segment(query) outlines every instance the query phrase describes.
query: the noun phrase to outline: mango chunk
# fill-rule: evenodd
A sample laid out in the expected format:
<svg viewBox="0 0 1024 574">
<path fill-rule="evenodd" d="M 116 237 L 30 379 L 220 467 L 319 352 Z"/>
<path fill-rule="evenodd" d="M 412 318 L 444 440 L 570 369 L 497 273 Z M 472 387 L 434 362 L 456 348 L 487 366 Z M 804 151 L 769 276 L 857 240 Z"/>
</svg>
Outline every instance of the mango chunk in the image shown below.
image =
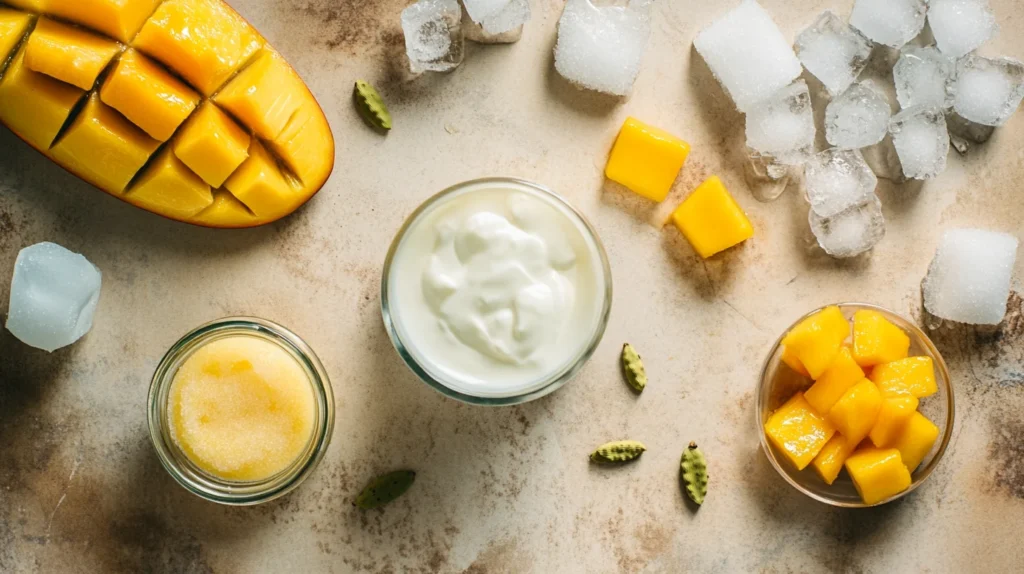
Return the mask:
<svg viewBox="0 0 1024 574">
<path fill-rule="evenodd" d="M 791 399 L 773 413 L 765 424 L 765 432 L 770 441 L 799 471 L 807 467 L 837 431 L 825 417 L 818 414 L 805 399 L 802 393 L 796 393 Z"/>
<path fill-rule="evenodd" d="M 174 154 L 169 147 L 158 156 L 125 197 L 128 201 L 145 209 L 179 219 L 193 216 L 210 206 L 213 202 L 213 196 L 209 185 L 185 166 Z"/>
<path fill-rule="evenodd" d="M 871 310 L 860 310 L 854 314 L 854 357 L 863 368 L 907 358 L 910 342 L 909 336 L 901 329 L 892 323 L 879 312 Z"/>
<path fill-rule="evenodd" d="M 307 89 L 303 88 L 306 99 L 278 137 L 269 143 L 270 148 L 274 150 L 310 192 L 318 189 L 325 183 L 333 169 L 335 149 L 330 127 L 314 98 Z"/>
<path fill-rule="evenodd" d="M 888 447 L 892 446 L 913 414 L 917 411 L 919 400 L 914 396 L 884 397 L 874 426 L 869 433 L 870 440 L 877 447 Z"/>
<path fill-rule="evenodd" d="M 47 12 L 97 30 L 122 42 L 130 42 L 146 20 L 153 12 L 160 0 L 43 0 Z"/>
<path fill-rule="evenodd" d="M 249 157 L 228 179 L 224 186 L 259 218 L 270 218 L 289 208 L 292 204 L 297 193 L 283 176 L 274 160 L 258 141 L 253 141 L 249 151 Z"/>
<path fill-rule="evenodd" d="M 811 464 L 815 472 L 826 484 L 831 485 L 839 475 L 847 458 L 856 450 L 858 443 L 849 440 L 837 432 L 822 449 L 814 459 Z"/>
<path fill-rule="evenodd" d="M 49 148 L 76 104 L 82 99 L 84 92 L 78 88 L 30 70 L 24 64 L 24 50 L 21 50 L 11 63 L 0 82 L 0 119 L 16 134 L 38 150 L 44 151 Z"/>
<path fill-rule="evenodd" d="M 639 195 L 657 202 L 664 201 L 684 164 L 690 151 L 690 146 L 684 141 L 658 128 L 646 124 L 632 117 L 627 117 L 613 146 L 604 174 L 611 180 L 621 184 Z"/>
<path fill-rule="evenodd" d="M 934 368 L 934 362 L 931 357 L 923 356 L 917 356 L 878 365 L 873 369 L 870 377 L 880 389 L 884 396 L 892 396 L 904 394 L 909 394 L 918 398 L 928 397 L 938 391 Z"/>
<path fill-rule="evenodd" d="M 894 442 L 892 446 L 900 452 L 903 460 L 910 472 L 914 472 L 931 450 L 940 433 L 940 429 L 926 417 L 919 412 L 915 412 L 911 416 Z"/>
<path fill-rule="evenodd" d="M 868 446 L 859 449 L 845 461 L 845 466 L 857 490 L 865 504 L 874 505 L 909 488 L 912 483 L 910 473 L 901 458 L 899 451 L 895 449 L 880 449 Z"/>
<path fill-rule="evenodd" d="M 93 93 L 79 115 L 51 151 L 53 158 L 80 177 L 109 193 L 118 194 L 123 191 L 134 176 L 159 146 L 159 142 L 151 138 L 133 125 L 116 111 L 102 103 L 98 95 Z"/>
<path fill-rule="evenodd" d="M 188 117 L 198 104 L 199 96 L 186 85 L 134 50 L 128 50 L 120 59 L 100 90 L 101 100 L 121 113 L 153 138 L 162 142 L 168 140 L 183 121 Z"/>
<path fill-rule="evenodd" d="M 681 203 L 671 217 L 675 225 L 691 244 L 700 256 L 706 259 L 718 253 L 741 243 L 754 235 L 753 226 L 743 211 L 718 177 L 713 176 L 703 183 Z"/>
<path fill-rule="evenodd" d="M 250 210 L 229 192 L 225 190 L 215 190 L 212 205 L 192 218 L 191 221 L 200 225 L 225 228 L 248 227 L 258 224 L 259 220 Z"/>
<path fill-rule="evenodd" d="M 31 15 L 26 13 L 0 7 L 0 72 L 3 68 L 3 65 L 24 36 L 31 22 Z"/>
<path fill-rule="evenodd" d="M 101 72 L 120 50 L 120 45 L 115 42 L 70 26 L 45 18 L 41 18 L 29 38 L 25 50 L 25 65 L 33 71 L 42 73 L 85 90 L 90 90 Z"/>
<path fill-rule="evenodd" d="M 265 50 L 255 61 L 236 76 L 214 97 L 214 101 L 236 117 L 244 124 L 252 128 L 256 135 L 266 140 L 273 140 L 279 136 L 302 102 L 305 89 L 303 82 L 286 62 L 277 54 L 271 50 Z"/>
<path fill-rule="evenodd" d="M 883 400 L 881 395 L 874 383 L 867 379 L 863 379 L 845 393 L 835 404 L 828 413 L 828 419 L 838 430 L 842 434 L 852 441 L 858 443 L 864 439 L 875 425 Z"/>
<path fill-rule="evenodd" d="M 782 354 L 780 358 L 781 361 L 788 366 L 795 372 L 805 377 L 810 377 L 809 373 L 800 360 L 795 354 L 790 347 L 783 347 Z"/>
<path fill-rule="evenodd" d="M 820 378 L 837 357 L 850 331 L 850 325 L 838 306 L 830 306 L 803 320 L 786 334 L 782 342 L 800 361 L 814 380 Z"/>
<path fill-rule="evenodd" d="M 134 47 L 148 54 L 175 71 L 206 96 L 210 96 L 262 46 L 263 42 L 258 33 L 233 10 L 220 0 L 165 0 L 145 24 L 134 41 Z"/>
<path fill-rule="evenodd" d="M 43 11 L 48 0 L 4 0 L 5 3 L 15 8 L 32 11 L 37 13 Z"/>
<path fill-rule="evenodd" d="M 843 345 L 838 354 L 824 374 L 805 392 L 805 396 L 809 403 L 820 413 L 827 414 L 841 397 L 855 385 L 865 378 L 864 372 L 855 361 L 849 348 Z"/>
<path fill-rule="evenodd" d="M 205 102 L 188 121 L 174 142 L 174 154 L 208 184 L 216 188 L 220 187 L 226 180 L 247 158 L 250 141 L 250 136 L 227 115 L 210 102 Z"/>
</svg>

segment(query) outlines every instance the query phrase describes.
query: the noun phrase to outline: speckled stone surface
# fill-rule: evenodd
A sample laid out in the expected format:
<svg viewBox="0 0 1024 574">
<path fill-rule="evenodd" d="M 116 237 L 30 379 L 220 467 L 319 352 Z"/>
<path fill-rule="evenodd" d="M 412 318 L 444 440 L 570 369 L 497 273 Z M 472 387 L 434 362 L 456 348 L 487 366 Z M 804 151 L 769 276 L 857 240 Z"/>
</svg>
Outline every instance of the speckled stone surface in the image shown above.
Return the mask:
<svg viewBox="0 0 1024 574">
<path fill-rule="evenodd" d="M 1021 235 L 1024 216 L 1024 113 L 1018 113 L 991 141 L 963 158 L 952 153 L 948 172 L 935 182 L 880 186 L 890 233 L 872 255 L 853 262 L 836 263 L 811 246 L 804 203 L 793 189 L 773 205 L 753 201 L 742 176 L 743 123 L 690 45 L 697 30 L 733 2 L 663 0 L 657 4 L 651 44 L 632 98 L 620 102 L 577 91 L 553 73 L 551 51 L 562 0 L 533 0 L 534 16 L 519 44 L 501 47 L 470 46 L 465 64 L 453 73 L 404 82 L 396 62 L 403 46 L 397 17 L 404 0 L 238 0 L 233 2 L 300 71 L 322 103 L 337 137 L 337 168 L 326 188 L 295 216 L 264 228 L 235 232 L 198 229 L 170 222 L 114 200 L 66 174 L 0 128 L 0 298 L 5 302 L 17 250 L 46 239 L 83 253 L 104 271 L 104 286 L 95 327 L 82 342 L 49 356 L 0 331 L 0 572 L 814 572 L 1010 572 L 1024 565 L 1024 320 L 1021 297 L 1014 295 L 1008 320 L 997 329 L 944 327 L 933 333 L 954 374 L 958 409 L 954 436 L 944 460 L 926 484 L 902 501 L 869 511 L 838 510 L 812 502 L 783 482 L 759 450 L 752 395 L 761 361 L 780 331 L 811 307 L 842 300 L 866 300 L 921 318 L 920 285 L 942 229 L 971 224 Z M 605 341 L 580 376 L 553 396 L 516 408 L 477 409 L 444 398 L 415 379 L 395 354 L 382 326 L 379 307 L 380 268 L 393 233 L 421 200 L 454 182 L 498 173 L 540 181 L 567 196 L 595 223 L 609 252 L 615 280 L 614 308 Z M 220 507 L 189 495 L 162 470 L 149 443 L 145 418 L 147 384 L 159 358 L 177 338 L 200 323 L 234 313 L 268 317 L 294 329 L 317 350 L 333 378 L 339 420 L 323 466 L 299 489 L 280 501 L 248 509 Z M 694 151 L 668 203 L 654 207 L 603 181 L 602 166 L 618 127 L 631 114 L 687 138 Z M 755 222 L 758 236 L 740 248 L 703 263 L 673 228 L 659 228 L 663 215 L 705 176 L 719 173 Z M 350 502 L 365 481 L 382 472 L 409 466 L 420 473 L 408 495 L 382 511 L 360 512 Z M 691 511 L 678 483 L 678 455 L 690 440 L 699 442 L 711 461 L 711 489 L 703 509 Z M 365 128 L 350 103 L 351 83 L 358 77 L 375 82 L 391 105 L 396 127 L 386 139 Z M 847 13 L 852 1 L 767 0 L 763 2 L 791 38 L 825 7 Z M 984 50 L 1024 59 L 1024 10 L 1016 0 L 991 0 L 1004 32 Z M 626 437 L 644 441 L 650 451 L 628 468 L 593 468 L 586 456 L 599 442 Z M 622 383 L 615 360 L 624 339 L 642 351 L 652 383 L 639 399 Z M 1024 256 L 1016 268 L 1015 291 L 1021 292 Z"/>
</svg>

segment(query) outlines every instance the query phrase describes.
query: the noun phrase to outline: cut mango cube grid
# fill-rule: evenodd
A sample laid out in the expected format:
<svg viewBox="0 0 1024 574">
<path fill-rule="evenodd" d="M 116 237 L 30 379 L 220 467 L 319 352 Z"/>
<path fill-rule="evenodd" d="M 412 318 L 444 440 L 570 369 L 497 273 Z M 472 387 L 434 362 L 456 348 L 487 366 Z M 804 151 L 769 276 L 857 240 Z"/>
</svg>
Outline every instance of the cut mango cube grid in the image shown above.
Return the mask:
<svg viewBox="0 0 1024 574">
<path fill-rule="evenodd" d="M 100 91 L 101 100 L 121 113 L 153 138 L 162 142 L 167 141 L 199 103 L 199 95 L 186 85 L 146 57 L 133 50 L 128 50 L 120 59 L 104 83 Z"/>
<path fill-rule="evenodd" d="M 690 146 L 684 141 L 658 128 L 646 124 L 630 116 L 625 121 L 613 146 L 605 171 L 607 178 L 623 185 L 632 191 L 648 199 L 658 202 L 664 201 L 684 164 L 690 152 Z"/>
<path fill-rule="evenodd" d="M 20 12 L 0 7 L 0 71 L 2 71 L 5 63 L 24 36 L 31 22 L 32 18 L 30 14 Z"/>
<path fill-rule="evenodd" d="M 91 89 L 98 76 L 120 50 L 121 46 L 117 43 L 74 27 L 42 17 L 40 18 L 25 47 L 25 65 L 30 69 L 85 90 Z"/>
</svg>

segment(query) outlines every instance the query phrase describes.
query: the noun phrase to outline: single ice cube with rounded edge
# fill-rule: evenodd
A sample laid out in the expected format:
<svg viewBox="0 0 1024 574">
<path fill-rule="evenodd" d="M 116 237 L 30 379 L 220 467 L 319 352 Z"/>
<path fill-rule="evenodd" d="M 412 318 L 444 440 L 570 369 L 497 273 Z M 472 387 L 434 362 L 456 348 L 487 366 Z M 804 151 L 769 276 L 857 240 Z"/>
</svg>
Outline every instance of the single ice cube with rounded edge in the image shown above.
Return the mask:
<svg viewBox="0 0 1024 574">
<path fill-rule="evenodd" d="M 813 24 L 798 35 L 795 44 L 796 54 L 806 69 L 823 84 L 831 95 L 835 96 L 846 90 L 859 76 L 867 64 L 872 48 L 870 41 L 830 10 L 825 10 Z"/>
<path fill-rule="evenodd" d="M 872 193 L 867 201 L 852 206 L 830 217 L 822 217 L 812 209 L 809 214 L 810 227 L 819 244 L 826 253 L 835 258 L 848 258 L 860 255 L 874 248 L 885 235 L 885 223 L 880 200 Z"/>
<path fill-rule="evenodd" d="M 464 54 L 464 38 L 461 25 L 462 9 L 456 0 L 420 0 L 401 11 L 401 22 L 405 38 L 406 50 L 412 72 L 434 71 L 441 72 L 449 71 L 461 64 Z"/>
<path fill-rule="evenodd" d="M 802 79 L 782 89 L 769 98 L 755 105 L 746 115 L 746 129 L 747 145 L 758 153 L 771 155 L 782 165 L 800 165 L 807 161 L 813 152 L 816 131 L 810 94 L 806 84 Z"/>
<path fill-rule="evenodd" d="M 917 179 L 927 179 L 936 177 L 945 170 L 950 144 L 949 134 L 943 110 L 937 106 L 916 106 L 904 110 L 892 118 L 889 129 L 893 139 L 905 177 Z"/>
<path fill-rule="evenodd" d="M 1010 58 L 990 59 L 970 54 L 958 60 L 956 95 L 954 101 L 954 109 L 965 119 L 978 124 L 992 126 L 1002 126 L 1016 111 L 1024 97 L 1024 63 Z"/>
<path fill-rule="evenodd" d="M 850 19 L 850 24 L 862 32 L 867 38 L 881 44 L 898 49 L 917 36 L 924 28 L 928 3 L 924 0 L 856 0 Z"/>
<path fill-rule="evenodd" d="M 558 24 L 558 37 L 555 49 L 555 69 L 567 80 L 585 88 L 618 96 L 624 96 L 629 93 L 638 75 L 650 33 L 650 0 L 631 0 L 628 6 L 596 6 L 589 0 L 568 0 Z"/>
<path fill-rule="evenodd" d="M 917 105 L 938 106 L 948 109 L 953 105 L 956 83 L 956 61 L 942 54 L 936 47 L 921 47 L 910 45 L 903 48 L 893 71 L 898 100 L 902 108 L 909 108 Z"/>
<path fill-rule="evenodd" d="M 865 82 L 860 82 L 853 85 L 827 105 L 825 121 L 827 142 L 841 149 L 856 149 L 870 146 L 879 142 L 884 138 L 891 115 L 891 107 L 883 94 Z"/>
<path fill-rule="evenodd" d="M 512 32 L 520 29 L 529 19 L 531 15 L 529 0 L 463 0 L 464 7 L 472 22 L 478 25 L 484 34 L 488 36 L 495 36 Z M 467 37 L 474 39 L 468 29 Z"/>
<path fill-rule="evenodd" d="M 806 197 L 811 206 L 811 210 L 823 218 L 831 217 L 851 207 L 865 203 L 874 196 L 878 181 L 859 151 L 849 150 L 828 149 L 815 155 L 808 163 L 805 169 L 805 185 Z"/>
<path fill-rule="evenodd" d="M 91 329 L 101 287 L 101 272 L 83 256 L 54 243 L 44 242 L 21 249 L 16 261 L 11 287 L 9 308 L 6 327 L 16 337 L 28 345 L 50 352 L 74 343 Z"/>
<path fill-rule="evenodd" d="M 995 17 L 986 0 L 930 0 L 928 11 L 928 22 L 935 38 L 938 49 L 951 58 L 957 58 L 972 52 L 993 37 L 998 29 Z"/>
<path fill-rule="evenodd" d="M 941 318 L 962 323 L 993 325 L 1000 323 L 1005 316 L 1010 289 L 1010 283 L 1019 243 L 1017 238 L 1009 234 L 978 229 L 954 229 L 944 232 L 923 284 L 924 304 L 929 313 Z"/>
</svg>

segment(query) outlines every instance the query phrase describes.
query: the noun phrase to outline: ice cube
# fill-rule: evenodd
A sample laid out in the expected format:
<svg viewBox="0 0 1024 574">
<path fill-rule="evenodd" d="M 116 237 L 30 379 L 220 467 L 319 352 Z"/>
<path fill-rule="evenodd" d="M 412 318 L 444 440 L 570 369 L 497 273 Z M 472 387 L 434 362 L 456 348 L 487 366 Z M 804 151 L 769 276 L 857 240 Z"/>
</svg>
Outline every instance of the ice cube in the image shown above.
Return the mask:
<svg viewBox="0 0 1024 574">
<path fill-rule="evenodd" d="M 953 229 L 944 233 L 923 284 L 925 306 L 929 313 L 941 318 L 962 323 L 994 325 L 1000 323 L 1005 316 L 1010 287 L 1010 282 L 1019 242 L 1017 238 L 1008 234 L 977 229 Z"/>
<path fill-rule="evenodd" d="M 589 0 L 568 0 L 558 25 L 558 37 L 555 49 L 555 69 L 566 79 L 582 87 L 618 96 L 624 96 L 629 93 L 638 75 L 650 33 L 650 0 L 633 0 L 626 6 L 596 6 Z"/>
<path fill-rule="evenodd" d="M 860 150 L 866 162 L 877 177 L 900 183 L 906 182 L 908 178 L 904 175 L 902 166 L 891 135 L 887 134 L 883 140 L 877 144 L 864 148 Z"/>
<path fill-rule="evenodd" d="M 866 201 L 853 205 L 829 217 L 823 217 L 811 209 L 809 219 L 811 229 L 822 249 L 831 256 L 837 258 L 848 258 L 860 255 L 872 249 L 885 236 L 885 221 L 882 213 L 880 200 L 872 193 Z"/>
<path fill-rule="evenodd" d="M 962 155 L 968 152 L 972 144 L 978 144 L 987 142 L 993 134 L 996 128 L 992 126 L 987 126 L 975 123 L 965 119 L 954 111 L 947 113 L 946 117 L 947 127 L 949 131 L 951 144 Z"/>
<path fill-rule="evenodd" d="M 976 49 L 993 37 L 998 29 L 993 12 L 989 9 L 988 0 L 930 0 L 928 11 L 928 21 L 939 49 L 949 57 L 958 58 Z"/>
<path fill-rule="evenodd" d="M 841 149 L 856 149 L 873 145 L 881 141 L 885 135 L 891 115 L 891 109 L 884 95 L 865 82 L 854 84 L 827 105 L 825 122 L 827 142 Z"/>
<path fill-rule="evenodd" d="M 855 150 L 828 149 L 815 155 L 805 168 L 805 179 L 806 197 L 814 213 L 823 218 L 831 217 L 854 206 L 863 204 L 875 196 L 877 178 L 865 161 L 860 152 Z"/>
<path fill-rule="evenodd" d="M 732 98 L 739 110 L 745 113 L 751 110 L 755 104 L 768 98 L 795 80 L 802 72 L 802 67 L 790 44 L 767 13 L 756 0 L 744 0 L 740 5 L 717 20 L 700 32 L 694 41 L 694 45 L 713 73 Z"/>
<path fill-rule="evenodd" d="M 6 327 L 16 337 L 28 345 L 50 352 L 74 343 L 91 329 L 94 313 L 99 299 L 101 284 L 101 272 L 82 255 L 74 253 L 57 244 L 44 242 L 22 249 L 17 257 L 11 286 L 9 307 Z"/>
<path fill-rule="evenodd" d="M 446 72 L 454 69 L 462 62 L 464 54 L 463 32 L 461 26 L 462 9 L 456 0 L 420 0 L 401 11 L 401 20 L 411 71 L 415 73 L 426 71 Z"/>
<path fill-rule="evenodd" d="M 924 28 L 928 6 L 926 0 L 856 0 L 850 19 L 850 24 L 862 32 L 867 38 L 881 44 L 898 49 L 917 36 Z"/>
<path fill-rule="evenodd" d="M 806 69 L 818 79 L 833 96 L 842 93 L 858 78 L 866 65 L 871 53 L 871 43 L 857 31 L 831 11 L 824 11 L 813 24 L 798 35 L 795 45 L 796 54 Z"/>
<path fill-rule="evenodd" d="M 892 118 L 889 128 L 906 177 L 916 179 L 925 179 L 934 178 L 945 170 L 950 143 L 944 112 L 940 107 L 915 106 L 904 110 Z"/>
<path fill-rule="evenodd" d="M 769 98 L 753 106 L 746 116 L 746 135 L 748 147 L 763 155 L 770 155 L 783 165 L 799 165 L 805 163 L 812 155 L 816 132 L 810 94 L 807 85 L 802 79 L 777 92 Z"/>
<path fill-rule="evenodd" d="M 990 59 L 973 55 L 968 55 L 958 61 L 956 95 L 954 101 L 954 109 L 965 119 L 982 125 L 995 126 L 1003 125 L 1015 112 L 1024 97 L 1024 64 L 1011 58 Z"/>
<path fill-rule="evenodd" d="M 531 17 L 529 0 L 463 0 L 463 4 L 470 19 L 480 28 L 471 33 L 468 29 L 477 28 L 473 26 L 467 26 L 467 37 L 476 41 L 475 37 L 480 37 L 477 32 L 482 31 L 484 37 L 492 37 L 510 33 L 521 32 L 521 28 Z"/>
<path fill-rule="evenodd" d="M 903 48 L 893 71 L 898 100 L 902 108 L 909 108 L 917 105 L 952 107 L 956 82 L 956 63 L 934 47 L 924 48 L 910 45 Z"/>
</svg>

